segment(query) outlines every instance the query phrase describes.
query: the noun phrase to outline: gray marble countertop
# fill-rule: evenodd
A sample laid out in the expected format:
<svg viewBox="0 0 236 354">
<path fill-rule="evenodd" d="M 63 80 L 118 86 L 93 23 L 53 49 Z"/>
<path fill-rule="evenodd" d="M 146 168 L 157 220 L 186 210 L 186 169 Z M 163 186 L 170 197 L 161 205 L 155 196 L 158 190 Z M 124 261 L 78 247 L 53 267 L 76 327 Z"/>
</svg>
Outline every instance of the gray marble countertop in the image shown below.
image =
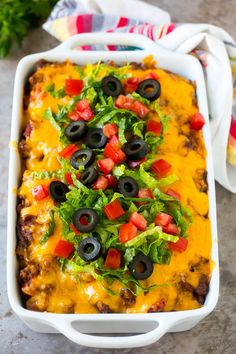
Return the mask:
<svg viewBox="0 0 236 354">
<path fill-rule="evenodd" d="M 0 168 L 1 188 L 0 195 L 1 205 L 0 224 L 1 232 L 0 255 L 1 268 L 0 287 L 0 354 L 38 354 L 45 353 L 50 354 L 95 353 L 114 354 L 122 350 L 109 350 L 85 348 L 74 344 L 61 335 L 38 334 L 32 331 L 11 311 L 7 296 L 5 268 L 6 261 L 7 186 L 8 168 L 8 146 L 12 103 L 13 81 L 17 63 L 24 55 L 49 49 L 57 45 L 57 41 L 42 30 L 37 28 L 26 38 L 20 50 L 14 49 L 7 59 L 0 61 L 0 129 L 1 133 L 0 146 L 1 163 Z M 236 212 L 236 196 L 225 190 L 217 184 L 216 191 L 218 214 L 218 221 L 221 277 L 220 296 L 217 306 L 213 313 L 199 324 L 191 331 L 166 335 L 157 343 L 147 347 L 136 349 L 126 349 L 121 352 L 125 353 L 139 353 L 152 354 L 156 353 L 193 354 L 211 354 L 230 354 L 236 353 L 236 266 L 235 262 L 236 252 L 236 244 L 235 240 L 236 230 L 235 218 Z M 183 22 L 195 22 L 210 23 L 224 27 L 236 39 L 236 0 L 152 0 L 146 2 L 158 5 L 171 13 L 174 21 Z"/>
</svg>

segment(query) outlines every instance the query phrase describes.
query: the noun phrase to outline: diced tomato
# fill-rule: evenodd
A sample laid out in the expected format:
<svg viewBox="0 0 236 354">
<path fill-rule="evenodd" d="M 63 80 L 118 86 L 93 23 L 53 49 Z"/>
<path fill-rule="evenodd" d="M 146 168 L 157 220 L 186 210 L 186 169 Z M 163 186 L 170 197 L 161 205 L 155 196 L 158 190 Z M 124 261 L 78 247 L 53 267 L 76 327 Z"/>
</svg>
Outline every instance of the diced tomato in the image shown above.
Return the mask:
<svg viewBox="0 0 236 354">
<path fill-rule="evenodd" d="M 125 92 L 126 94 L 131 93 L 137 90 L 138 86 L 140 82 L 140 79 L 136 77 L 131 77 L 130 79 L 129 77 L 124 85 Z"/>
<path fill-rule="evenodd" d="M 141 188 L 140 190 L 139 188 L 138 197 L 138 198 L 142 198 L 153 199 L 153 196 L 152 191 L 148 188 Z"/>
<path fill-rule="evenodd" d="M 124 214 L 125 212 L 122 207 L 119 201 L 118 200 L 114 200 L 114 201 L 110 203 L 104 207 L 104 212 L 106 216 L 109 220 L 114 220 L 118 218 Z"/>
<path fill-rule="evenodd" d="M 133 169 L 139 167 L 145 160 L 146 162 L 146 158 L 145 158 L 135 161 L 128 161 L 128 164 L 131 169 Z"/>
<path fill-rule="evenodd" d="M 118 128 L 116 124 L 112 123 L 110 124 L 108 124 L 104 125 L 103 130 L 104 135 L 108 138 L 109 138 L 117 134 L 118 132 Z"/>
<path fill-rule="evenodd" d="M 132 106 L 131 110 L 135 113 L 141 118 L 145 118 L 146 116 L 150 111 L 150 109 L 145 105 L 139 101 L 134 101 L 133 105 Z"/>
<path fill-rule="evenodd" d="M 198 112 L 197 113 L 193 115 L 190 119 L 190 128 L 196 131 L 201 130 L 205 123 L 205 120 L 202 114 Z"/>
<path fill-rule="evenodd" d="M 118 250 L 114 248 L 109 248 L 105 261 L 105 264 L 104 264 L 106 268 L 115 269 L 116 269 L 120 268 L 121 262 L 121 251 Z"/>
<path fill-rule="evenodd" d="M 168 242 L 168 244 L 169 248 L 173 251 L 182 252 L 186 250 L 188 245 L 188 240 L 186 238 L 180 237 L 179 237 L 178 241 L 176 243 L 172 242 Z"/>
<path fill-rule="evenodd" d="M 138 85 L 141 81 L 141 79 L 137 77 L 129 77 L 131 78 L 127 78 L 127 83 L 130 84 L 134 84 Z"/>
<path fill-rule="evenodd" d="M 68 258 L 73 251 L 74 247 L 73 244 L 65 240 L 59 240 L 54 250 L 54 254 L 57 256 L 65 258 Z"/>
<path fill-rule="evenodd" d="M 108 181 L 108 188 L 114 188 L 116 186 L 117 182 L 116 178 L 114 177 L 116 176 L 110 175 L 106 175 L 105 177 Z"/>
<path fill-rule="evenodd" d="M 167 161 L 163 159 L 159 159 L 154 162 L 151 167 L 152 171 L 156 173 L 159 179 L 160 178 L 165 177 L 171 169 L 172 166 Z"/>
<path fill-rule="evenodd" d="M 75 121 L 82 120 L 82 119 L 78 110 L 74 110 L 68 114 L 68 117 L 73 121 Z"/>
<path fill-rule="evenodd" d="M 126 157 L 123 151 L 116 145 L 109 143 L 108 142 L 104 150 L 104 156 L 108 158 L 111 158 L 114 162 L 118 164 L 124 161 Z"/>
<path fill-rule="evenodd" d="M 76 109 L 68 114 L 68 116 L 71 120 L 75 121 L 82 120 L 88 121 L 94 117 L 94 114 L 91 109 L 89 101 L 87 99 L 83 99 L 76 104 Z"/>
<path fill-rule="evenodd" d="M 147 132 L 153 132 L 156 136 L 160 136 L 160 135 L 162 131 L 162 123 L 159 122 L 155 120 L 149 119 L 149 120 L 147 124 Z"/>
<path fill-rule="evenodd" d="M 70 225 L 71 230 L 77 235 L 81 232 L 80 231 L 76 229 L 76 228 L 72 222 Z"/>
<path fill-rule="evenodd" d="M 103 190 L 107 189 L 108 185 L 108 181 L 105 176 L 99 176 L 97 180 L 94 182 L 93 187 L 94 190 L 99 190 L 99 189 Z"/>
<path fill-rule="evenodd" d="M 59 156 L 63 157 L 67 159 L 71 159 L 70 158 L 74 152 L 76 152 L 78 150 L 77 146 L 73 144 L 69 144 L 69 145 L 64 148 L 64 149 L 59 152 Z"/>
<path fill-rule="evenodd" d="M 126 83 L 124 86 L 125 93 L 127 94 L 135 92 L 137 90 L 138 86 L 137 84 L 133 84 L 129 83 L 131 84 Z"/>
<path fill-rule="evenodd" d="M 65 91 L 67 95 L 79 95 L 83 88 L 83 80 L 71 79 L 66 79 L 65 84 Z"/>
<path fill-rule="evenodd" d="M 82 111 L 79 111 L 79 114 L 82 120 L 87 121 L 91 120 L 94 116 L 94 114 L 91 109 L 90 107 L 87 108 Z"/>
<path fill-rule="evenodd" d="M 111 172 L 115 165 L 114 161 L 110 158 L 106 158 L 104 159 L 98 160 L 97 163 L 98 166 L 103 173 L 107 175 L 108 174 Z"/>
<path fill-rule="evenodd" d="M 127 97 L 123 95 L 119 95 L 115 102 L 115 106 L 118 108 L 127 109 L 132 111 L 138 115 L 139 117 L 144 118 L 149 113 L 150 109 L 138 100 L 134 100 L 130 97 Z"/>
<path fill-rule="evenodd" d="M 146 230 L 147 226 L 147 221 L 142 215 L 137 213 L 138 212 L 133 212 L 131 215 L 130 219 L 129 221 L 135 225 L 139 230 L 144 231 Z"/>
<path fill-rule="evenodd" d="M 163 226 L 163 231 L 168 234 L 175 235 L 177 235 L 179 232 L 177 225 L 172 223 L 170 223 L 166 226 Z"/>
<path fill-rule="evenodd" d="M 178 200 L 181 200 L 181 197 L 179 193 L 170 188 L 166 191 L 166 194 Z"/>
<path fill-rule="evenodd" d="M 109 139 L 109 143 L 112 144 L 119 146 L 120 144 L 119 138 L 115 135 L 114 135 Z"/>
<path fill-rule="evenodd" d="M 32 190 L 32 194 L 34 198 L 34 199 L 39 200 L 46 198 L 49 194 L 47 187 L 44 185 L 37 185 L 39 186 L 35 186 Z"/>
<path fill-rule="evenodd" d="M 65 179 L 68 184 L 73 185 L 73 183 L 72 176 L 70 172 L 66 172 L 65 175 Z M 76 178 L 79 179 L 80 179 L 80 174 L 78 173 L 76 173 Z"/>
<path fill-rule="evenodd" d="M 76 107 L 79 112 L 81 112 L 90 107 L 90 103 L 89 100 L 85 99 L 80 100 L 78 103 L 77 101 Z"/>
<path fill-rule="evenodd" d="M 80 219 L 80 223 L 83 225 L 88 225 L 87 217 L 86 216 L 82 216 Z"/>
<path fill-rule="evenodd" d="M 150 79 L 159 80 L 158 76 L 155 72 L 151 72 L 149 73 L 145 76 L 145 80 L 148 79 Z"/>
<path fill-rule="evenodd" d="M 168 214 L 164 213 L 161 213 L 157 214 L 157 215 L 154 220 L 155 225 L 164 226 L 164 227 L 171 223 L 172 219 L 172 216 Z"/>
<path fill-rule="evenodd" d="M 68 184 L 73 184 L 73 182 L 72 177 L 70 172 L 66 172 L 65 175 L 65 179 Z"/>
<path fill-rule="evenodd" d="M 133 99 L 131 97 L 127 97 L 123 95 L 119 95 L 114 104 L 117 108 L 127 109 L 131 109 L 131 108 L 133 104 Z"/>
<path fill-rule="evenodd" d="M 129 223 L 123 224 L 121 225 L 119 231 L 119 241 L 122 243 L 124 243 L 134 238 L 137 234 L 137 227 L 131 222 L 127 222 Z"/>
</svg>

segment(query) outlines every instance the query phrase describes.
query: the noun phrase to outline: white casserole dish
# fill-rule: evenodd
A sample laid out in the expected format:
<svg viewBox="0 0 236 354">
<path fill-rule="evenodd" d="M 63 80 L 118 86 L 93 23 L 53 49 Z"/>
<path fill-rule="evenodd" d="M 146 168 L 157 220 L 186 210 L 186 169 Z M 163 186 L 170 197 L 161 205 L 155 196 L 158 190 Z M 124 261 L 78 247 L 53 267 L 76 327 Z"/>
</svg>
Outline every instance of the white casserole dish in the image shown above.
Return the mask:
<svg viewBox="0 0 236 354">
<path fill-rule="evenodd" d="M 52 50 L 27 56 L 19 62 L 16 73 L 13 101 L 13 108 L 10 153 L 9 182 L 8 209 L 8 227 L 7 272 L 8 294 L 11 306 L 15 313 L 33 330 L 44 333 L 55 333 L 60 332 L 74 342 L 85 346 L 101 348 L 126 348 L 139 347 L 153 343 L 162 337 L 165 333 L 189 330 L 210 313 L 216 305 L 219 291 L 219 270 L 217 236 L 215 193 L 210 134 L 208 116 L 207 99 L 202 69 L 197 59 L 192 56 L 169 52 L 159 47 L 150 40 L 142 36 L 131 34 L 94 33 L 75 36 Z M 67 59 L 82 65 L 89 62 L 94 63 L 100 60 L 112 60 L 119 64 L 124 64 L 128 62 L 141 62 L 143 58 L 152 53 L 159 67 L 181 75 L 196 82 L 199 109 L 207 120 L 203 130 L 204 138 L 207 151 L 207 164 L 209 191 L 209 213 L 212 229 L 212 258 L 214 265 L 209 292 L 203 307 L 199 309 L 185 311 L 141 314 L 59 314 L 34 312 L 23 308 L 17 278 L 18 267 L 15 253 L 16 241 L 16 193 L 21 177 L 21 159 L 17 147 L 22 131 L 22 105 L 24 85 L 30 73 L 34 71 L 36 62 L 41 59 L 61 62 Z M 87 51 L 79 52 L 72 49 L 76 46 L 87 44 L 117 44 L 140 47 L 143 49 L 132 51 L 108 52 L 102 51 Z"/>
</svg>

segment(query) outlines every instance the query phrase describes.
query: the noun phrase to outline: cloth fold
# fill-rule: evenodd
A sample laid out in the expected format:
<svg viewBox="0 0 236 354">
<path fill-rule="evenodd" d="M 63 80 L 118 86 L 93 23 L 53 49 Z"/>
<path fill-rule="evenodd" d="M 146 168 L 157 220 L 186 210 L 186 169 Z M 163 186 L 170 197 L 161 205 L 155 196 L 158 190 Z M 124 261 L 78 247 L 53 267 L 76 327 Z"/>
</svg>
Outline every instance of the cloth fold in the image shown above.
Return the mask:
<svg viewBox="0 0 236 354">
<path fill-rule="evenodd" d="M 217 181 L 230 191 L 236 193 L 236 44 L 229 34 L 221 28 L 208 24 L 181 24 L 172 23 L 168 13 L 156 7 L 138 0 L 59 0 L 43 27 L 49 33 L 61 41 L 68 39 L 71 35 L 88 32 L 113 32 L 136 33 L 145 35 L 166 49 L 183 53 L 188 53 L 197 57 L 201 64 L 204 72 L 208 97 L 215 177 Z M 107 50 L 119 50 L 119 47 L 107 46 Z M 92 48 L 84 45 L 81 49 L 87 50 Z"/>
</svg>

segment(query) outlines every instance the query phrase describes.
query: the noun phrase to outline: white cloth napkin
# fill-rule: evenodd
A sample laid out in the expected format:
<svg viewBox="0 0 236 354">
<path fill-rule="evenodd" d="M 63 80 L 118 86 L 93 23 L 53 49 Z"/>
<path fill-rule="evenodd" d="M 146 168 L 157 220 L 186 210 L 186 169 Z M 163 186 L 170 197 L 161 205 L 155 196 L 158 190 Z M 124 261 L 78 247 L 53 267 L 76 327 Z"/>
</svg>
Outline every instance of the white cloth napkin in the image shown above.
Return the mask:
<svg viewBox="0 0 236 354">
<path fill-rule="evenodd" d="M 116 32 L 139 33 L 147 36 L 164 48 L 182 53 L 193 53 L 199 58 L 204 71 L 208 97 L 215 175 L 217 181 L 230 191 L 236 193 L 236 103 L 233 107 L 233 72 L 236 87 L 236 44 L 227 32 L 220 28 L 209 24 L 176 24 L 170 23 L 170 17 L 168 13 L 156 7 L 138 0 L 60 0 L 54 8 L 43 28 L 60 40 L 65 40 L 71 35 L 78 33 L 103 31 Z"/>
</svg>

